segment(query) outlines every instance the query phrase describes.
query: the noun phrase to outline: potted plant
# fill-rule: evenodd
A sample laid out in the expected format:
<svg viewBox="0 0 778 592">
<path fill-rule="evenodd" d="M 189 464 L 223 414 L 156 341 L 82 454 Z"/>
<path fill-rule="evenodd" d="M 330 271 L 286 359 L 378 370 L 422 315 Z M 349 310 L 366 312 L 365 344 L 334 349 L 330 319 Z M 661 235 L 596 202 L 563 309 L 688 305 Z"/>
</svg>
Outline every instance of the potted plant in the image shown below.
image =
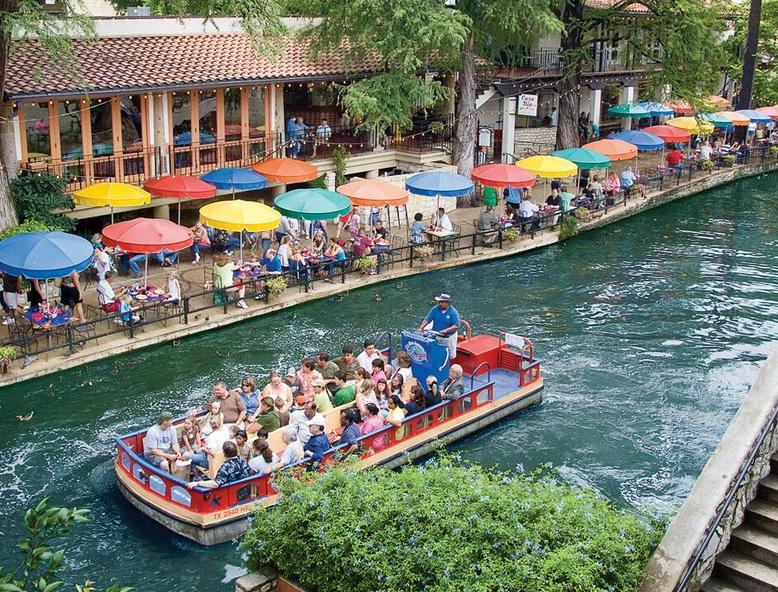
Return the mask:
<svg viewBox="0 0 778 592">
<path fill-rule="evenodd" d="M 575 210 L 574 214 L 577 219 L 582 222 L 590 221 L 591 217 L 591 212 L 588 208 L 580 207 Z"/>
<path fill-rule="evenodd" d="M 18 356 L 19 351 L 17 347 L 10 345 L 0 346 L 0 372 L 4 374 L 9 372 L 11 362 Z"/>
<path fill-rule="evenodd" d="M 579 221 L 576 217 L 572 216 L 567 216 L 563 221 L 560 227 L 559 238 L 561 240 L 565 240 L 577 234 L 577 229 Z"/>
<path fill-rule="evenodd" d="M 778 146 L 773 145 L 768 148 L 768 154 L 772 156 L 774 156 L 778 155 Z"/>
<path fill-rule="evenodd" d="M 515 228 L 510 227 L 503 231 L 503 239 L 509 242 L 514 242 L 520 239 L 520 235 L 519 231 Z"/>
<path fill-rule="evenodd" d="M 377 265 L 377 258 L 374 256 L 363 256 L 354 260 L 352 265 L 354 270 L 362 274 L 366 274 L 371 272 L 376 269 Z"/>
<path fill-rule="evenodd" d="M 433 254 L 433 250 L 432 246 L 428 245 L 421 245 L 413 247 L 413 258 L 423 263 L 431 261 Z"/>
<path fill-rule="evenodd" d="M 732 154 L 729 154 L 724 157 L 723 161 L 725 166 L 729 167 L 733 167 L 735 163 L 736 159 L 736 156 Z"/>
<path fill-rule="evenodd" d="M 440 136 L 444 131 L 445 125 L 442 121 L 432 121 L 429 125 L 429 129 L 432 134 L 436 136 Z"/>
<path fill-rule="evenodd" d="M 282 277 L 274 277 L 267 280 L 265 284 L 267 293 L 268 295 L 268 299 L 281 293 L 286 290 L 287 286 L 286 278 Z"/>
<path fill-rule="evenodd" d="M 714 164 L 712 160 L 708 159 L 701 161 L 700 166 L 703 171 L 710 172 L 714 169 Z"/>
</svg>

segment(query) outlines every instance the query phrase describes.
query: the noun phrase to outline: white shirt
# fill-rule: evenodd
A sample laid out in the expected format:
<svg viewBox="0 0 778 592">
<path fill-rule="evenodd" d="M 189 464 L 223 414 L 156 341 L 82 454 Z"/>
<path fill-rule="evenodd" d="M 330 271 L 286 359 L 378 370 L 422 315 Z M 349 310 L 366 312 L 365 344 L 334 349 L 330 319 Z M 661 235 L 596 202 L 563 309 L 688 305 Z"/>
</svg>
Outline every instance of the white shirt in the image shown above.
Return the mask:
<svg viewBox="0 0 778 592">
<path fill-rule="evenodd" d="M 523 200 L 520 205 L 519 209 L 521 217 L 528 218 L 532 217 L 540 208 L 535 204 L 529 200 Z"/>
<path fill-rule="evenodd" d="M 712 147 L 708 145 L 703 145 L 700 149 L 701 160 L 709 160 L 712 152 Z"/>
<path fill-rule="evenodd" d="M 367 352 L 363 350 L 356 358 L 359 365 L 369 373 L 372 374 L 373 371 L 372 366 L 372 361 L 376 359 L 380 358 L 380 354 L 376 351 L 372 354 L 368 356 Z"/>
<path fill-rule="evenodd" d="M 98 282 L 97 289 L 97 294 L 98 300 L 101 305 L 105 305 L 114 302 L 116 298 L 115 293 L 112 287 L 108 281 L 104 277 Z"/>
<path fill-rule="evenodd" d="M 411 368 L 400 368 L 396 371 L 403 377 L 404 382 L 403 383 L 404 385 L 408 381 L 413 377 Z"/>
<path fill-rule="evenodd" d="M 106 271 L 110 270 L 110 258 L 108 254 L 101 250 L 100 250 L 95 257 L 94 262 L 94 266 L 100 280 L 104 279 Z"/>
<path fill-rule="evenodd" d="M 438 224 L 443 230 L 448 231 L 453 231 L 453 226 L 451 221 L 447 214 L 444 213 L 438 220 Z"/>
<path fill-rule="evenodd" d="M 558 111 L 555 110 L 550 113 L 551 125 L 552 127 L 556 127 L 558 122 Z"/>
<path fill-rule="evenodd" d="M 315 421 L 321 425 L 325 424 L 323 416 L 317 412 L 311 420 L 306 416 L 304 410 L 298 410 L 291 413 L 289 424 L 289 426 L 297 430 L 298 440 L 301 444 L 307 443 L 311 435 L 309 429 L 310 424 Z"/>
<path fill-rule="evenodd" d="M 291 249 L 288 243 L 286 244 L 282 244 L 278 247 L 277 254 L 281 261 L 282 267 L 289 267 L 289 257 L 291 254 Z"/>
<path fill-rule="evenodd" d="M 180 286 L 178 280 L 173 281 L 168 283 L 167 287 L 168 295 L 168 300 L 180 300 Z"/>
<path fill-rule="evenodd" d="M 301 460 L 304 456 L 303 444 L 299 441 L 294 441 L 289 444 L 280 457 L 279 463 L 283 466 L 285 466 L 297 461 Z"/>
<path fill-rule="evenodd" d="M 279 462 L 279 458 L 274 452 L 270 463 L 266 462 L 263 456 L 257 456 L 248 461 L 249 468 L 257 474 L 262 475 L 270 472 L 271 468 Z"/>
<path fill-rule="evenodd" d="M 213 431 L 205 437 L 205 446 L 213 451 L 221 451 L 224 443 L 229 440 L 229 432 L 223 425 L 220 429 Z"/>
</svg>

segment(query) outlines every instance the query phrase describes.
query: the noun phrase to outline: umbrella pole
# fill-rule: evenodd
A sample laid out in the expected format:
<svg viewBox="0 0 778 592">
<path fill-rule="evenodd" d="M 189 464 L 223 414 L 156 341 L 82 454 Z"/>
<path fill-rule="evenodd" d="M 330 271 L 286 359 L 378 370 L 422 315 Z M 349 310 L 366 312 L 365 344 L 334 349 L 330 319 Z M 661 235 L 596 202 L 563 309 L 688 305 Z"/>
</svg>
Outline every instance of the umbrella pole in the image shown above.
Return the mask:
<svg viewBox="0 0 778 592">
<path fill-rule="evenodd" d="M 181 222 L 181 200 L 179 197 L 178 204 L 178 223 L 180 226 Z"/>
<path fill-rule="evenodd" d="M 241 230 L 240 233 L 240 257 L 241 263 L 243 260 L 243 230 Z"/>
<path fill-rule="evenodd" d="M 144 263 L 145 268 L 144 287 L 148 286 L 148 253 L 145 253 L 145 265 Z"/>
<path fill-rule="evenodd" d="M 111 207 L 111 224 L 115 223 L 114 222 L 114 209 L 112 205 Z"/>
</svg>

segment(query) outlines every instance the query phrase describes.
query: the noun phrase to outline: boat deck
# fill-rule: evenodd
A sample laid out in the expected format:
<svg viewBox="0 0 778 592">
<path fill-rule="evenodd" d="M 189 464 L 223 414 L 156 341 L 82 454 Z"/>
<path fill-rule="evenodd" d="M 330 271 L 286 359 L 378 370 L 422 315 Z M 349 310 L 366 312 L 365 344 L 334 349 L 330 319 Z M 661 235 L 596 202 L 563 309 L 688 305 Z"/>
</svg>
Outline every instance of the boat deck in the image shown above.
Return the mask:
<svg viewBox="0 0 778 592">
<path fill-rule="evenodd" d="M 471 389 L 471 377 L 467 376 L 463 377 L 466 391 L 486 385 L 490 382 L 494 382 L 494 400 L 497 400 L 507 395 L 516 391 L 519 387 L 519 383 L 518 376 L 516 372 L 500 368 L 491 369 L 490 375 L 484 374 L 474 377 Z"/>
</svg>

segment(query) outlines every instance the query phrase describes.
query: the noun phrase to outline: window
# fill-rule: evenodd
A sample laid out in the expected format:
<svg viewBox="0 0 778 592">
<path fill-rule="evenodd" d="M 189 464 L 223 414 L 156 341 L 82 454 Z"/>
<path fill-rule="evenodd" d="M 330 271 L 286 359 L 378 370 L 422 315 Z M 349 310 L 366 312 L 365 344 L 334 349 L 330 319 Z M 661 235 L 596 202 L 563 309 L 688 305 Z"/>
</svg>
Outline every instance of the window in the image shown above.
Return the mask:
<svg viewBox="0 0 778 592">
<path fill-rule="evenodd" d="M 107 98 L 99 102 L 94 102 L 90 105 L 91 137 L 93 155 L 99 157 L 113 154 L 112 108 L 111 102 Z"/>
<path fill-rule="evenodd" d="M 265 106 L 264 87 L 259 86 L 250 89 L 248 94 L 249 110 L 249 137 L 259 137 L 265 134 Z"/>
<path fill-rule="evenodd" d="M 60 141 L 62 156 L 63 160 L 79 159 L 83 157 L 82 135 L 81 114 L 79 101 L 57 102 L 58 109 L 60 132 Z"/>
<path fill-rule="evenodd" d="M 132 98 L 124 96 L 119 99 L 121 124 L 122 130 L 122 146 L 125 151 L 130 151 L 141 150 L 143 144 L 142 125 L 141 99 L 140 95 L 133 95 Z"/>
<path fill-rule="evenodd" d="M 50 156 L 49 115 L 48 107 L 47 103 L 25 103 L 23 113 L 25 120 L 21 123 L 26 131 L 28 153 L 24 157 L 31 161 L 42 160 Z"/>
<path fill-rule="evenodd" d="M 186 146 L 191 144 L 191 106 L 189 94 L 176 94 L 172 96 L 173 132 L 174 142 L 175 146 Z"/>
<path fill-rule="evenodd" d="M 225 111 L 224 115 L 225 131 L 225 141 L 241 140 L 241 91 L 237 88 L 228 88 L 224 90 L 224 99 Z"/>
</svg>

